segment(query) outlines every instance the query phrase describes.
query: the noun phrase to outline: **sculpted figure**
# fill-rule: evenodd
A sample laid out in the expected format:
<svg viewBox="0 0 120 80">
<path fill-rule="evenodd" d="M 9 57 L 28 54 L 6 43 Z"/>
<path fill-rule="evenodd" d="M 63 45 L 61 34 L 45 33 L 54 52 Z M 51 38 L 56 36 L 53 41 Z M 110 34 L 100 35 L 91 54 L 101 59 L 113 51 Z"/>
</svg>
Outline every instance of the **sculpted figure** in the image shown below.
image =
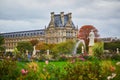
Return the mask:
<svg viewBox="0 0 120 80">
<path fill-rule="evenodd" d="M 93 46 L 94 45 L 94 41 L 95 35 L 92 29 L 91 32 L 89 34 L 89 46 Z"/>
</svg>

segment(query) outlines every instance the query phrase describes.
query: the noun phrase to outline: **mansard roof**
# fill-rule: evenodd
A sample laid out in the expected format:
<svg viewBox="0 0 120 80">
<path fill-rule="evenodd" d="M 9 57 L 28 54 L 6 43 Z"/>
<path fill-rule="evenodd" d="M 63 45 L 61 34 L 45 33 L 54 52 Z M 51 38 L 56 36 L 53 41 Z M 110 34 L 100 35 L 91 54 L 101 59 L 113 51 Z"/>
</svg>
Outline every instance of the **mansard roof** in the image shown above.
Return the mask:
<svg viewBox="0 0 120 80">
<path fill-rule="evenodd" d="M 45 35 L 45 30 L 43 29 L 39 29 L 41 30 L 32 30 L 24 31 L 12 32 L 4 33 L 0 34 L 0 35 L 8 38 L 9 36 L 9 38 L 12 37 L 16 37 L 29 36 L 41 35 Z"/>
<path fill-rule="evenodd" d="M 54 23 L 53 23 L 55 27 L 66 27 L 66 26 L 69 21 L 69 14 L 65 14 L 64 17 L 63 21 L 64 19 L 64 25 L 62 22 L 61 18 L 61 14 L 55 14 L 54 17 Z M 71 21 L 71 25 L 70 23 L 71 27 L 75 28 L 75 26 L 72 20 Z M 50 27 L 51 24 L 51 20 L 49 25 Z"/>
<path fill-rule="evenodd" d="M 40 29 L 40 30 L 33 30 L 21 31 L 13 32 L 1 33 L 4 34 L 10 34 L 21 33 L 34 32 L 41 32 L 42 31 L 44 34 L 44 29 Z"/>
<path fill-rule="evenodd" d="M 56 27 L 65 27 L 67 23 L 69 20 L 69 19 L 68 15 L 64 15 L 64 26 L 62 23 L 61 16 L 59 15 L 55 15 L 54 18 L 54 22 Z M 72 27 L 75 27 L 73 23 L 72 21 Z"/>
</svg>

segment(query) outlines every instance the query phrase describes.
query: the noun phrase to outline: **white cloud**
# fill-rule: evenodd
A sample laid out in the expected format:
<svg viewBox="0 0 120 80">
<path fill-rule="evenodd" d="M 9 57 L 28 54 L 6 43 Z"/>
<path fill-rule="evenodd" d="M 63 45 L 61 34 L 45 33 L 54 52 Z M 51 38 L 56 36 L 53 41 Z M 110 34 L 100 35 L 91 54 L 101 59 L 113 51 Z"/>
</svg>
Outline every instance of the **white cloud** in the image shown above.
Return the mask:
<svg viewBox="0 0 120 80">
<path fill-rule="evenodd" d="M 13 21 L 15 20 L 0 20 L 0 28 L 1 32 L 10 32 L 17 31 L 30 30 L 40 29 L 44 29 L 45 25 L 40 24 L 42 23 L 46 23 L 47 22 L 43 20 L 39 20 L 38 19 L 34 20 L 26 21 L 20 20 L 22 21 L 18 20 Z"/>
<path fill-rule="evenodd" d="M 120 18 L 120 1 L 118 0 L 68 0 L 70 1 L 66 0 L 0 0 L 0 32 L 6 32 L 21 31 L 26 30 L 39 29 L 44 28 L 45 24 L 47 26 L 50 20 L 50 12 L 54 12 L 53 11 L 58 14 L 59 13 L 63 11 L 66 13 L 71 12 L 72 12 L 73 21 L 75 25 L 79 25 L 79 27 L 86 24 L 91 24 L 95 26 L 98 29 L 101 36 L 115 36 L 120 37 L 120 32 L 119 34 L 120 26 L 119 28 L 120 22 L 119 24 Z"/>
</svg>

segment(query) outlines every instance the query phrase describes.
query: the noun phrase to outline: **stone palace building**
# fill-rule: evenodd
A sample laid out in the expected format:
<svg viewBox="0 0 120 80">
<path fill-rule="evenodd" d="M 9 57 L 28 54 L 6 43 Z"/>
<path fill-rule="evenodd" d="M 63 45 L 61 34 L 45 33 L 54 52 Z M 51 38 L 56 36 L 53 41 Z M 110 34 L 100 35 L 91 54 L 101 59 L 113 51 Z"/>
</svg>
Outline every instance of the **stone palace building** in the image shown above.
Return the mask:
<svg viewBox="0 0 120 80">
<path fill-rule="evenodd" d="M 6 51 L 11 51 L 16 47 L 18 42 L 23 41 L 28 41 L 37 39 L 38 40 L 41 42 L 44 42 L 50 44 L 55 43 L 55 44 L 66 41 L 67 40 L 76 40 L 77 38 L 78 31 L 78 27 L 75 26 L 72 20 L 72 13 L 64 14 L 64 12 L 62 12 L 59 14 L 54 14 L 54 12 L 51 12 L 51 19 L 47 27 L 44 28 L 46 29 L 34 30 L 24 31 L 14 32 L 4 33 L 0 34 L 0 35 L 4 36 L 5 40 L 5 45 L 4 45 L 6 49 Z"/>
</svg>

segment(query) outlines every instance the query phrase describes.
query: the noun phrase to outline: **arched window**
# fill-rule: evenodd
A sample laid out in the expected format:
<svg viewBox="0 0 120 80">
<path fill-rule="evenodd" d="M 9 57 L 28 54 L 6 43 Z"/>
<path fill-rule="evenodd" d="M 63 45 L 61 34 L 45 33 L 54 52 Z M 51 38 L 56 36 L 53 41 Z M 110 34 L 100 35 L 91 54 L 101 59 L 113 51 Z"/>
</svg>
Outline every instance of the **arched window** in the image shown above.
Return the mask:
<svg viewBox="0 0 120 80">
<path fill-rule="evenodd" d="M 42 32 L 39 33 L 42 35 Z"/>
<path fill-rule="evenodd" d="M 18 34 L 18 37 L 20 37 L 20 34 Z"/>
<path fill-rule="evenodd" d="M 39 32 L 37 32 L 37 35 L 39 35 Z"/>
<path fill-rule="evenodd" d="M 36 35 L 36 33 L 33 34 Z"/>
<path fill-rule="evenodd" d="M 13 37 L 14 39 L 14 35 L 13 33 Z"/>
<path fill-rule="evenodd" d="M 26 34 L 29 36 L 29 33 Z"/>
<path fill-rule="evenodd" d="M 26 32 L 24 35 L 26 36 Z"/>
<path fill-rule="evenodd" d="M 9 36 L 12 37 L 12 35 Z"/>
<path fill-rule="evenodd" d="M 20 35 L 23 36 L 23 35 L 24 34 Z"/>
<path fill-rule="evenodd" d="M 16 33 L 16 38 L 18 36 Z"/>
<path fill-rule="evenodd" d="M 33 35 L 31 32 L 31 37 Z"/>
</svg>

